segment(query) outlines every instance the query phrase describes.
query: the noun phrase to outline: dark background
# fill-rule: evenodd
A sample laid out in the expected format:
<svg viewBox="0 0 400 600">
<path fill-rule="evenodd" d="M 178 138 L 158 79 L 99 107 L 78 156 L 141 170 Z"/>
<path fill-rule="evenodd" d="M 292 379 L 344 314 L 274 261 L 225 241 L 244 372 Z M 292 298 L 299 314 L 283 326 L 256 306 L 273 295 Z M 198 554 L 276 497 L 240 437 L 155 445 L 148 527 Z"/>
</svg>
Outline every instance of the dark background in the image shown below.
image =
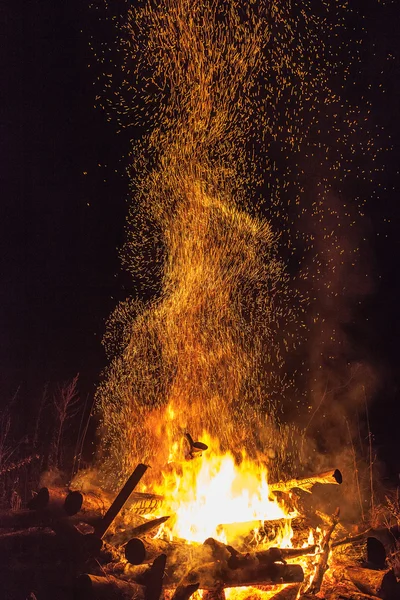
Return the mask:
<svg viewBox="0 0 400 600">
<path fill-rule="evenodd" d="M 32 0 L 25 5 L 15 1 L 2 5 L 1 158 L 1 238 L 0 357 L 0 400 L 4 404 L 18 387 L 28 410 L 36 402 L 44 383 L 66 380 L 79 371 L 82 393 L 93 395 L 106 360 L 101 345 L 105 321 L 118 300 L 129 293 L 129 281 L 120 272 L 117 248 L 122 244 L 128 187 L 123 168 L 123 158 L 129 148 L 126 134 L 118 135 L 101 110 L 94 110 L 95 96 L 100 92 L 95 82 L 99 72 L 89 48 L 89 41 L 98 35 L 97 13 L 82 1 Z M 384 136 L 391 136 L 392 149 L 385 157 L 384 185 L 378 199 L 367 205 L 371 228 L 371 244 L 376 282 L 375 292 L 362 305 L 355 329 L 370 360 L 379 367 L 381 383 L 373 400 L 370 418 L 376 446 L 392 475 L 397 476 L 399 467 L 398 429 L 400 416 L 399 303 L 400 234 L 399 229 L 398 176 L 400 153 L 400 65 L 399 8 L 396 2 L 385 4 L 370 0 L 357 3 L 366 15 L 368 34 L 362 57 L 363 86 L 372 85 L 372 123 L 384 127 Z"/>
</svg>

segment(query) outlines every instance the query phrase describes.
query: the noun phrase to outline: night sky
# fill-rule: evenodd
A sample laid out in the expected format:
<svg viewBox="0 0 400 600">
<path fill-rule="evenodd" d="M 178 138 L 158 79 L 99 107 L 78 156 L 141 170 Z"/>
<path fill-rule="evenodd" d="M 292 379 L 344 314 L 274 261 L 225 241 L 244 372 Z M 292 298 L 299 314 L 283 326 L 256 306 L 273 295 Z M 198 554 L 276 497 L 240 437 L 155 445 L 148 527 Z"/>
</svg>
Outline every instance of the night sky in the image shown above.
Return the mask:
<svg viewBox="0 0 400 600">
<path fill-rule="evenodd" d="M 93 394 L 106 361 L 101 344 L 105 321 L 116 302 L 134 290 L 127 276 L 120 272 L 117 248 L 123 243 L 128 186 L 123 167 L 123 157 L 128 151 L 127 136 L 117 134 L 100 109 L 94 110 L 95 97 L 100 91 L 94 83 L 98 74 L 90 53 L 88 40 L 99 33 L 96 11 L 89 9 L 85 1 L 32 0 L 26 3 L 10 2 L 2 8 L 3 39 L 2 50 L 1 176 L 2 180 L 1 217 L 0 387 L 2 404 L 19 388 L 26 404 L 35 403 L 45 382 L 65 381 L 79 371 L 83 393 Z M 351 5 L 361 5 L 367 16 L 368 37 L 363 56 L 363 86 L 372 85 L 373 123 L 384 128 L 384 142 L 394 147 L 385 157 L 384 189 L 379 200 L 368 204 L 375 290 L 362 307 L 352 335 L 365 347 L 365 354 L 379 369 L 382 379 L 371 410 L 372 427 L 377 445 L 386 461 L 396 468 L 395 454 L 400 455 L 397 432 L 400 415 L 400 364 L 398 348 L 400 341 L 399 303 L 400 236 L 399 232 L 400 90 L 400 14 L 398 2 L 359 1 Z"/>
</svg>

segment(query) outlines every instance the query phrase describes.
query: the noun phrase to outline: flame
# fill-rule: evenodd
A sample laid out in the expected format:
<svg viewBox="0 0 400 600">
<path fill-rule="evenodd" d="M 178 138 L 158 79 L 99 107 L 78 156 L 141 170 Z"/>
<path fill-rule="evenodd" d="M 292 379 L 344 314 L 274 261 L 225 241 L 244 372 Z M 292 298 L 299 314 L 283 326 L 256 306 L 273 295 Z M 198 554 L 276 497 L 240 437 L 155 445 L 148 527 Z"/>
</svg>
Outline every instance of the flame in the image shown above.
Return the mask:
<svg viewBox="0 0 400 600">
<path fill-rule="evenodd" d="M 219 452 L 219 443 L 204 431 L 201 439 L 209 448 L 202 456 L 184 461 L 174 461 L 177 457 L 173 455 L 179 446 L 176 442 L 170 454 L 170 468 L 162 471 L 162 484 L 152 486 L 156 494 L 162 494 L 166 499 L 163 509 L 164 514 L 168 513 L 174 516 L 164 525 L 164 532 L 171 537 L 177 537 L 196 542 L 202 542 L 210 536 L 225 543 L 230 541 L 228 537 L 232 538 L 259 528 L 265 520 L 293 518 L 294 513 L 290 513 L 275 500 L 270 499 L 267 468 L 262 462 L 251 460 L 243 450 L 238 461 L 231 452 Z M 281 546 L 290 546 L 291 528 L 289 519 L 281 532 L 277 532 Z M 174 413 L 172 409 L 168 409 L 169 416 Z M 245 523 L 247 527 L 241 528 L 240 523 Z"/>
</svg>

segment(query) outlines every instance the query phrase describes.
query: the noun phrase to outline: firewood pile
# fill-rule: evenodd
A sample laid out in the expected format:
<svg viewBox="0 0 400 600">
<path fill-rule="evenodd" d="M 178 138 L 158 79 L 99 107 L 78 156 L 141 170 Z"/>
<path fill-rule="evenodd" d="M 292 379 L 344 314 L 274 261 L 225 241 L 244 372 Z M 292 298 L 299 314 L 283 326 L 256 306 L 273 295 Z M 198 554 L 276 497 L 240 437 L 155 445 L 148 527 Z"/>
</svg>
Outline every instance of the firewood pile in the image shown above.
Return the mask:
<svg viewBox="0 0 400 600">
<path fill-rule="evenodd" d="M 400 537 L 399 527 L 372 529 L 354 535 L 348 534 L 340 523 L 339 509 L 331 516 L 317 515 L 322 529 L 321 539 L 317 543 L 307 544 L 308 531 L 304 518 L 293 521 L 293 548 L 264 547 L 252 544 L 245 535 L 232 547 L 209 537 L 203 544 L 176 539 L 172 541 L 154 537 L 161 525 L 169 519 L 168 515 L 152 519 L 142 517 L 162 507 L 163 497 L 150 494 L 142 494 L 133 491 L 147 469 L 147 465 L 139 464 L 118 495 L 113 500 L 105 494 L 100 497 L 77 491 L 42 488 L 24 510 L 0 512 L 0 598 L 6 600 L 113 600 L 188 600 L 200 589 L 204 600 L 224 600 L 226 588 L 247 588 L 241 598 L 285 600 L 324 598 L 328 600 L 369 600 L 378 598 L 389 600 L 400 598 L 400 585 L 393 570 L 387 567 L 387 555 Z M 341 483 L 341 473 L 337 470 L 314 477 L 270 485 L 272 492 L 284 492 L 293 488 L 310 489 L 314 483 Z M 273 539 L 276 523 L 264 522 L 264 540 Z"/>
</svg>

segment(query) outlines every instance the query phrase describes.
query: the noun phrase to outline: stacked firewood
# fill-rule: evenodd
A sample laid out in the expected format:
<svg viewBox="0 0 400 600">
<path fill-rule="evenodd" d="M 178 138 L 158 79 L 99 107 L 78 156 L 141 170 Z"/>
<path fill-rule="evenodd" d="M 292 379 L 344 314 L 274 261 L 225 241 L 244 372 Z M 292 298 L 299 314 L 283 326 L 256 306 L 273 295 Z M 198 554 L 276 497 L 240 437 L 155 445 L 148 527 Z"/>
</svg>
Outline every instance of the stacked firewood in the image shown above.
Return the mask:
<svg viewBox="0 0 400 600">
<path fill-rule="evenodd" d="M 338 534 L 339 511 L 330 517 L 324 516 L 323 535 L 319 545 L 303 545 L 305 526 L 298 527 L 303 534 L 297 537 L 299 547 L 287 549 L 250 547 L 245 536 L 234 547 L 210 538 L 202 544 L 189 544 L 182 540 L 169 541 L 153 537 L 162 523 L 168 520 L 168 516 L 147 520 L 139 515 L 153 512 L 162 505 L 162 497 L 133 491 L 148 467 L 140 463 L 114 500 L 104 495 L 100 497 L 76 491 L 42 488 L 23 511 L 0 513 L 0 597 L 15 600 L 35 597 L 39 600 L 112 600 L 157 600 L 161 599 L 188 600 L 198 589 L 203 590 L 203 600 L 224 600 L 225 588 L 249 586 L 266 592 L 276 600 L 308 599 L 315 598 L 362 600 L 381 598 L 389 600 L 399 597 L 399 586 L 393 571 L 386 568 L 385 544 L 395 533 L 387 530 L 367 531 L 352 537 Z M 280 493 L 296 487 L 308 489 L 315 483 L 341 483 L 341 476 L 338 470 L 314 477 L 271 485 L 272 490 Z M 264 524 L 264 536 L 271 539 L 278 523 Z M 124 521 L 124 510 L 129 507 L 129 520 Z"/>
</svg>

